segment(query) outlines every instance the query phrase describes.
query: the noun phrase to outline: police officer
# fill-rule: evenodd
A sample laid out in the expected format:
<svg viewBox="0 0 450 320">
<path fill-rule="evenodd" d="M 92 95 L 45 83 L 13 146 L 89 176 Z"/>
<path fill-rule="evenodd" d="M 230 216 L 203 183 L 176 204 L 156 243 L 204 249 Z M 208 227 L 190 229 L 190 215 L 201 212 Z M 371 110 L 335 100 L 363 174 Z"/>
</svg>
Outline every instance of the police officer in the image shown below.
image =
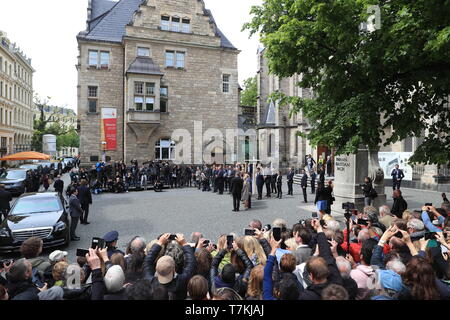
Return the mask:
<svg viewBox="0 0 450 320">
<path fill-rule="evenodd" d="M 121 250 L 117 249 L 117 245 L 119 234 L 117 231 L 111 231 L 109 232 L 103 236 L 107 249 L 107 254 L 109 259 L 111 259 L 111 256 L 116 253 L 120 253 L 124 255 L 125 255 Z"/>
</svg>

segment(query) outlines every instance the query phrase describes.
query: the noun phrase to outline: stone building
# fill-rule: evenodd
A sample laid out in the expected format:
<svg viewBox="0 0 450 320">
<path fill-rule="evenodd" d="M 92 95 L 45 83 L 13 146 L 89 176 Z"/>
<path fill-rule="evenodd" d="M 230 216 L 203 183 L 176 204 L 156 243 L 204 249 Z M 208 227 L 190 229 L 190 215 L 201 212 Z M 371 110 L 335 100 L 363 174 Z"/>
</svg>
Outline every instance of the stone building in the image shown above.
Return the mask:
<svg viewBox="0 0 450 320">
<path fill-rule="evenodd" d="M 269 73 L 268 61 L 264 54 L 265 49 L 258 49 L 258 67 L 257 76 L 258 98 L 256 122 L 257 120 L 259 159 L 271 165 L 275 168 L 280 168 L 285 169 L 292 166 L 297 168 L 304 165 L 306 157 L 310 153 L 316 161 L 321 154 L 324 158 L 332 153 L 326 146 L 311 146 L 308 140 L 297 135 L 297 132 L 308 132 L 309 128 L 308 121 L 301 112 L 289 118 L 289 109 L 286 107 L 279 107 L 277 103 L 268 101 L 270 95 L 277 90 L 291 96 L 297 96 L 307 98 L 312 97 L 312 91 L 309 89 L 301 88 L 296 85 L 300 79 L 301 75 L 295 75 L 289 78 L 281 79 L 275 75 Z"/>
<path fill-rule="evenodd" d="M 31 59 L 28 59 L 18 47 L 8 39 L 5 32 L 0 31 L 0 156 L 22 151 L 30 150 L 33 131 L 33 74 L 34 70 L 31 65 Z"/>
<path fill-rule="evenodd" d="M 203 0 L 121 0 L 117 2 L 102 0 L 90 0 L 88 6 L 87 29 L 78 34 L 79 57 L 77 66 L 78 74 L 78 112 L 81 162 L 87 165 L 103 158 L 129 161 L 134 158 L 141 162 L 148 159 L 174 160 L 179 141 L 171 137 L 176 129 L 184 129 L 194 137 L 194 121 L 201 121 L 200 133 L 204 134 L 207 129 L 216 128 L 225 136 L 225 129 L 236 129 L 238 124 L 238 80 L 237 57 L 239 52 L 218 28 L 210 11 L 206 9 Z M 201 147 L 207 150 L 213 139 L 203 139 Z M 225 144 L 222 148 L 217 146 L 209 153 L 225 152 Z M 191 144 L 190 155 L 194 153 L 195 144 Z"/>
<path fill-rule="evenodd" d="M 266 162 L 276 168 L 287 168 L 291 166 L 296 168 L 305 167 L 305 158 L 309 153 L 317 161 L 320 155 L 324 158 L 331 155 L 334 161 L 333 150 L 325 146 L 312 146 L 307 139 L 297 136 L 297 132 L 307 133 L 310 129 L 308 121 L 301 111 L 290 119 L 288 107 L 280 108 L 276 103 L 268 101 L 268 97 L 277 90 L 291 96 L 297 96 L 307 98 L 311 98 L 313 94 L 312 90 L 308 88 L 301 88 L 296 85 L 301 79 L 301 75 L 297 75 L 287 78 L 281 79 L 274 75 L 269 73 L 268 61 L 264 54 L 264 49 L 258 49 L 258 68 L 257 75 L 258 95 L 257 118 L 258 144 L 259 159 L 266 159 Z M 450 165 L 423 165 L 417 164 L 412 169 L 412 180 L 404 181 L 402 185 L 407 187 L 450 192 Z M 401 141 L 387 146 L 380 146 L 380 152 L 414 152 L 421 144 L 423 137 L 409 137 Z M 391 130 L 386 129 L 384 139 L 391 135 Z M 386 185 L 390 184 L 390 176 L 384 176 Z"/>
</svg>

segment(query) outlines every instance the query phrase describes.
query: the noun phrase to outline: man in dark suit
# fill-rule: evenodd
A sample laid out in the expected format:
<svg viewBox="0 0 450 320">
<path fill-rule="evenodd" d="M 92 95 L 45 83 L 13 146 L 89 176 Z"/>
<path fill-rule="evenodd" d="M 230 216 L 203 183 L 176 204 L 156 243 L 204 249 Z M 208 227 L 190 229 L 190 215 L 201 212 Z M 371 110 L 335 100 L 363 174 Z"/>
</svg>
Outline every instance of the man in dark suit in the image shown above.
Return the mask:
<svg viewBox="0 0 450 320">
<path fill-rule="evenodd" d="M 78 194 L 78 189 L 74 188 L 70 190 L 71 194 L 69 200 L 69 209 L 71 218 L 70 233 L 72 242 L 73 241 L 79 241 L 80 237 L 76 236 L 75 231 L 79 220 L 82 215 L 83 211 L 79 200 L 77 196 Z"/>
<path fill-rule="evenodd" d="M 271 186 L 272 193 L 278 193 L 277 186 L 276 182 L 277 180 L 278 173 L 273 169 L 272 169 Z"/>
<path fill-rule="evenodd" d="M 241 176 L 240 172 L 236 172 L 236 173 L 235 177 L 231 180 L 230 184 L 230 188 L 233 198 L 233 211 L 235 212 L 239 211 L 239 209 L 241 198 L 243 186 L 243 180 Z"/>
<path fill-rule="evenodd" d="M 216 182 L 218 190 L 218 194 L 222 195 L 224 191 L 224 182 L 226 172 L 225 171 L 223 168 L 222 164 L 219 168 L 217 175 Z"/>
<path fill-rule="evenodd" d="M 394 202 L 391 211 L 391 213 L 397 217 L 397 218 L 402 219 L 403 212 L 408 209 L 407 208 L 407 203 L 402 196 L 402 194 L 400 190 L 394 190 L 393 192 L 393 196 Z"/>
<path fill-rule="evenodd" d="M 86 225 L 91 223 L 87 221 L 89 212 L 89 207 L 92 202 L 91 190 L 90 189 L 87 185 L 87 181 L 85 180 L 81 180 L 80 184 L 81 184 L 79 188 L 78 189 L 78 198 L 80 202 L 83 213 L 80 219 L 80 223 Z"/>
<path fill-rule="evenodd" d="M 289 168 L 287 175 L 287 179 L 288 191 L 287 195 L 293 195 L 293 186 L 294 170 L 291 168 Z"/>
<path fill-rule="evenodd" d="M 307 187 L 308 175 L 307 175 L 305 170 L 302 170 L 301 186 L 303 194 L 304 199 L 304 203 L 307 203 Z"/>
<path fill-rule="evenodd" d="M 258 198 L 256 199 L 261 200 L 262 198 L 263 189 L 264 183 L 264 177 L 262 173 L 260 168 L 258 167 L 256 170 L 256 183 L 258 194 Z"/>
<path fill-rule="evenodd" d="M 10 192 L 5 190 L 5 186 L 4 184 L 0 184 L 0 213 L 1 211 L 0 219 L 2 214 L 4 217 L 4 219 L 7 219 L 8 214 L 10 210 L 10 201 L 12 201 L 12 196 Z"/>
<path fill-rule="evenodd" d="M 310 170 L 311 186 L 311 193 L 314 194 L 315 194 L 315 188 L 316 184 L 315 179 L 316 181 L 316 176 L 317 176 L 314 170 L 312 170 L 311 172 Z"/>
<path fill-rule="evenodd" d="M 266 197 L 269 198 L 271 197 L 271 181 L 272 177 L 270 168 L 265 167 L 264 172 L 265 180 L 264 180 L 266 188 Z"/>
<path fill-rule="evenodd" d="M 404 178 L 404 174 L 402 170 L 400 169 L 398 164 L 396 164 L 395 166 L 395 170 L 394 168 L 391 173 L 393 185 L 393 190 L 400 189 L 402 179 Z"/>
</svg>

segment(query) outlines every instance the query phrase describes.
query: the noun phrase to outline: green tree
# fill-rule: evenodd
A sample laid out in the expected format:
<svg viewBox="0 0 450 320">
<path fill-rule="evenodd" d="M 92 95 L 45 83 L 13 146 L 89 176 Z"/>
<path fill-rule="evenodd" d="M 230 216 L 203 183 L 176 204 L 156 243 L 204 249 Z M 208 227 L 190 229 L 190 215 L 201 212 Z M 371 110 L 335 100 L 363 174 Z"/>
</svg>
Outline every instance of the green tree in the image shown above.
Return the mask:
<svg viewBox="0 0 450 320">
<path fill-rule="evenodd" d="M 412 161 L 427 163 L 447 163 L 450 158 L 450 111 L 448 102 L 450 93 L 450 0 L 397 0 L 393 1 L 355 0 L 266 0 L 262 5 L 251 8 L 252 20 L 242 28 L 251 30 L 251 35 L 259 31 L 271 72 L 281 77 L 288 77 L 297 73 L 303 75 L 298 86 L 314 89 L 314 98 L 310 100 L 294 97 L 289 97 L 279 93 L 273 95 L 272 99 L 279 99 L 280 105 L 291 106 L 291 114 L 301 110 L 309 120 L 312 128 L 309 134 L 303 134 L 315 144 L 323 143 L 336 148 L 338 154 L 355 153 L 360 145 L 368 146 L 372 150 L 378 150 L 386 129 L 392 129 L 392 135 L 385 137 L 385 146 L 410 136 L 420 136 L 427 131 L 424 141 L 413 156 Z M 381 13 L 381 27 L 373 32 L 363 31 L 359 26 L 369 18 L 368 8 L 372 5 L 378 5 Z"/>
<path fill-rule="evenodd" d="M 46 134 L 54 134 L 57 138 L 57 150 L 61 150 L 61 147 L 79 147 L 79 138 L 75 139 L 74 134 L 78 137 L 77 133 L 70 125 L 67 118 L 56 117 L 61 108 L 55 107 L 52 113 L 46 116 L 45 110 L 49 105 L 49 97 L 43 101 L 39 97 L 35 96 L 35 105 L 41 115 L 34 120 L 34 133 L 32 139 L 32 147 L 34 151 L 42 152 L 42 137 Z M 60 142 L 58 143 L 58 138 Z"/>
<path fill-rule="evenodd" d="M 62 135 L 57 136 L 57 150 L 59 151 L 64 147 L 72 147 L 79 148 L 79 137 L 76 131 L 72 130 L 67 133 Z"/>
<path fill-rule="evenodd" d="M 244 106 L 252 106 L 256 107 L 257 105 L 257 84 L 256 75 L 255 77 L 251 77 L 245 80 L 244 81 L 244 88 L 242 92 L 240 97 L 241 99 L 241 105 Z"/>
</svg>

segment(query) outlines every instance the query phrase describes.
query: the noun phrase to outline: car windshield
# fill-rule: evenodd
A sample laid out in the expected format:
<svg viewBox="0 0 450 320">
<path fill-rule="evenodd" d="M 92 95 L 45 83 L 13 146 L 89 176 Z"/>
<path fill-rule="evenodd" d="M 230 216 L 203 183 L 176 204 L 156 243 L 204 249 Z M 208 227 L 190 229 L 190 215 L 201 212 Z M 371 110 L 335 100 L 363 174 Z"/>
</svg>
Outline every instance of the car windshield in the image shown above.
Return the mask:
<svg viewBox="0 0 450 320">
<path fill-rule="evenodd" d="M 37 165 L 33 164 L 28 164 L 24 165 L 21 165 L 20 168 L 29 169 L 36 169 L 37 167 Z"/>
<path fill-rule="evenodd" d="M 62 209 L 59 202 L 56 198 L 48 198 L 50 197 L 42 198 L 28 197 L 26 198 L 22 198 L 17 200 L 17 202 L 9 214 L 13 215 L 28 214 L 36 213 L 58 211 Z"/>
<path fill-rule="evenodd" d="M 6 179 L 25 179 L 26 177 L 26 171 L 8 171 L 4 173 L 0 176 L 0 178 Z"/>
</svg>

